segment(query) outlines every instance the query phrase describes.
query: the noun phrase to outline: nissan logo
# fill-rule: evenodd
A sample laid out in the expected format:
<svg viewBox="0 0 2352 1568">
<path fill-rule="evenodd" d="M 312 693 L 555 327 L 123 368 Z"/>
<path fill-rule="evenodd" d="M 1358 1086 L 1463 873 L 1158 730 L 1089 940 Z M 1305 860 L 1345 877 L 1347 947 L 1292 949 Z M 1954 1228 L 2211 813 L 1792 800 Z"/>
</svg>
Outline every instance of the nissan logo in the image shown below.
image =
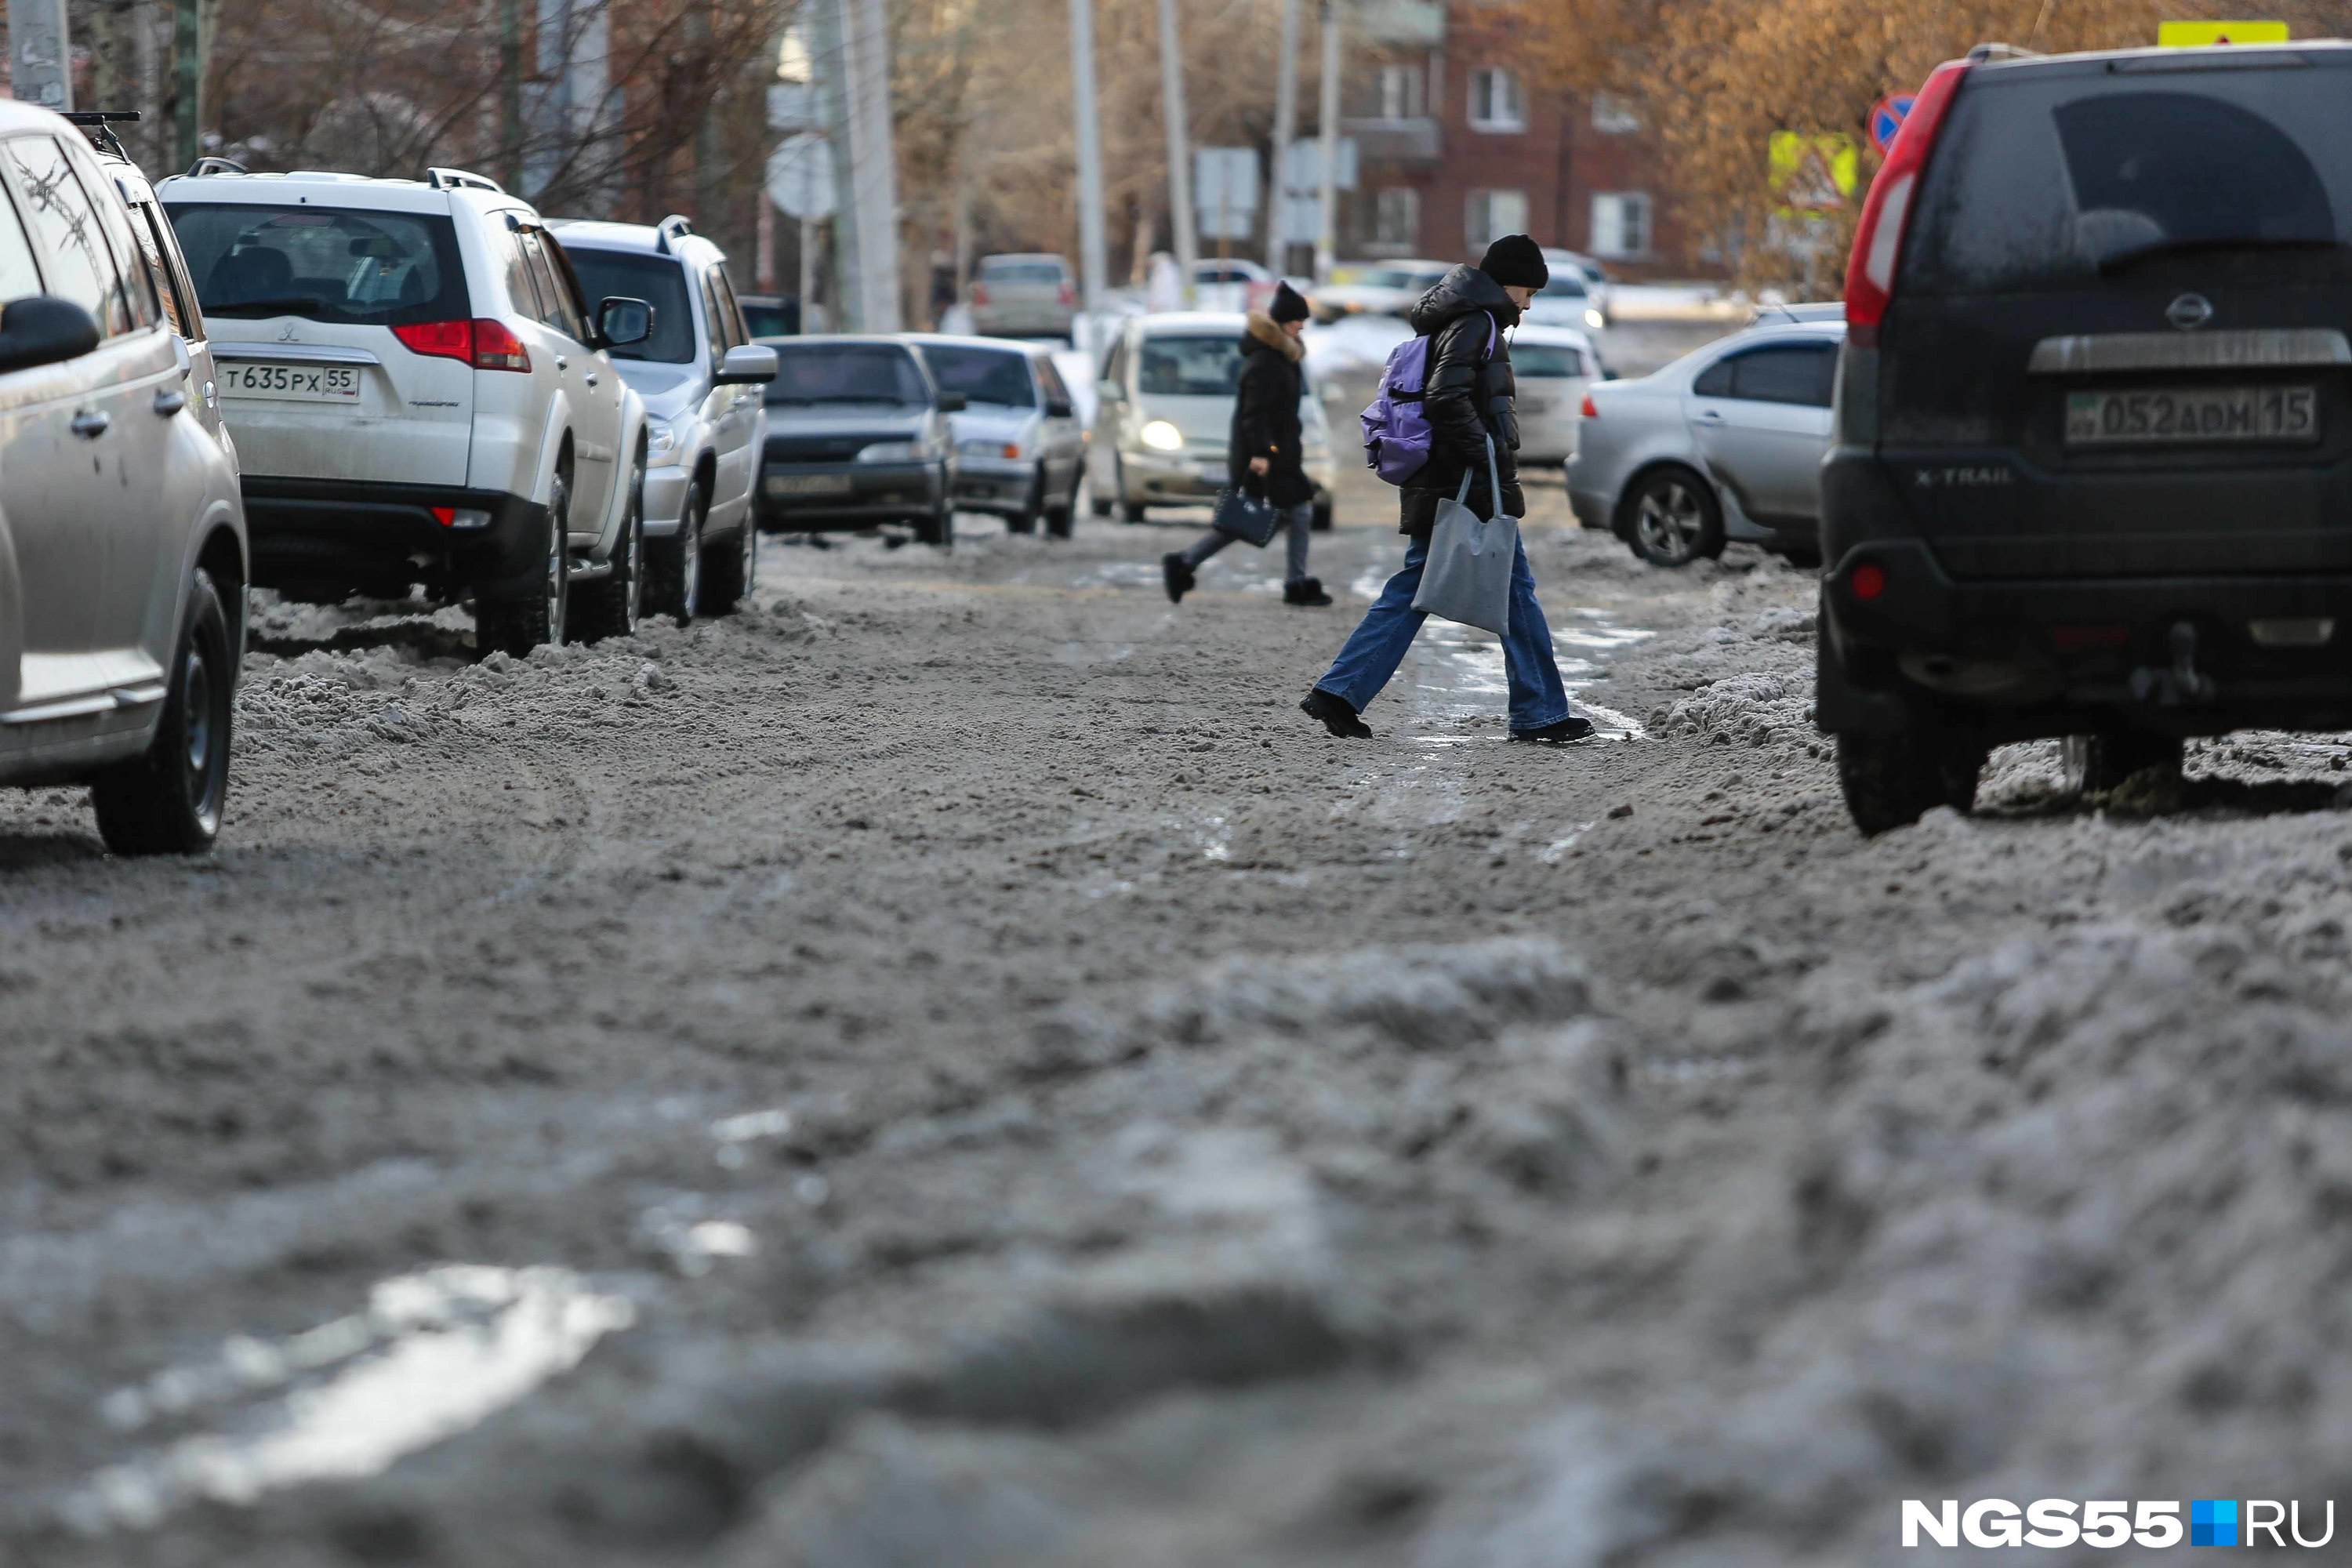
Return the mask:
<svg viewBox="0 0 2352 1568">
<path fill-rule="evenodd" d="M 2213 306 L 2205 297 L 2195 293 L 2185 293 L 2173 300 L 2166 310 L 2167 319 L 2179 331 L 2189 331 L 2204 326 L 2213 316 Z"/>
</svg>

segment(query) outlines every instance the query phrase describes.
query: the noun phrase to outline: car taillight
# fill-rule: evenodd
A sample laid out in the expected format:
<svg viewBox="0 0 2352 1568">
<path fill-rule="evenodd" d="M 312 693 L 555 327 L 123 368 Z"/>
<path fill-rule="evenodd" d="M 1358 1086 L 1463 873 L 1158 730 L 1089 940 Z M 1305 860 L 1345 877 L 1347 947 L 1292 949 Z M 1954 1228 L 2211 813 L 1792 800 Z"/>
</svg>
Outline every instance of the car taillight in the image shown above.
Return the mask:
<svg viewBox="0 0 2352 1568">
<path fill-rule="evenodd" d="M 1076 295 L 1073 287 L 1067 282 L 1064 282 L 1059 288 L 1057 294 L 1058 302 L 1066 307 L 1076 304 Z"/>
<path fill-rule="evenodd" d="M 478 319 L 473 322 L 474 341 L 473 363 L 476 369 L 528 373 L 531 367 L 526 345 L 508 328 L 496 319 Z"/>
<path fill-rule="evenodd" d="M 1875 601 L 1884 595 L 1888 584 L 1885 569 L 1875 563 L 1865 561 L 1853 568 L 1848 579 L 1850 590 L 1855 599 L 1864 602 Z"/>
<path fill-rule="evenodd" d="M 1909 211 L 1946 113 L 1972 62 L 1958 59 L 1938 66 L 1922 88 L 1869 192 L 1855 234 L 1846 276 L 1845 311 L 1849 341 L 1862 347 L 1874 347 L 1892 295 Z"/>
<path fill-rule="evenodd" d="M 396 339 L 412 352 L 423 356 L 454 358 L 478 369 L 528 373 L 531 367 L 526 347 L 511 331 L 495 318 L 397 325 L 391 328 Z"/>
<path fill-rule="evenodd" d="M 1600 416 L 1598 406 L 1589 391 L 1582 398 L 1580 408 L 1580 416 L 1589 419 L 1597 419 Z"/>
<path fill-rule="evenodd" d="M 446 357 L 471 363 L 474 340 L 474 323 L 468 320 L 396 325 L 391 329 L 395 338 L 415 353 L 434 357 Z"/>
<path fill-rule="evenodd" d="M 986 285 L 976 282 L 971 285 L 971 304 L 983 306 L 989 303 L 989 292 Z"/>
</svg>

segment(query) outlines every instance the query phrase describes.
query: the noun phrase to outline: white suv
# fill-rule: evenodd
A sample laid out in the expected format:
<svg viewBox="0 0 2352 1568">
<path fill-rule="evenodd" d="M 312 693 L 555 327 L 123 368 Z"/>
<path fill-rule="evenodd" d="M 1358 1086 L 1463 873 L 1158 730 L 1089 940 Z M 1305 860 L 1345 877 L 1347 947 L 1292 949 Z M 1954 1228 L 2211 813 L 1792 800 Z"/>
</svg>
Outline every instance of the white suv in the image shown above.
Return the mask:
<svg viewBox="0 0 2352 1568">
<path fill-rule="evenodd" d="M 611 351 L 620 372 L 646 405 L 648 444 L 643 517 L 646 569 L 646 608 L 688 623 L 698 614 L 728 614 L 751 590 L 758 543 L 752 501 L 766 425 L 761 388 L 777 374 L 775 350 L 752 344 L 718 246 L 694 235 L 688 219 L 674 215 L 656 226 L 551 219 L 590 296 L 640 297 L 653 307 L 652 331 L 643 341 Z"/>
<path fill-rule="evenodd" d="M 440 599 L 473 598 L 478 648 L 520 653 L 572 633 L 591 638 L 634 630 L 643 580 L 639 503 L 646 446 L 643 405 L 615 370 L 609 350 L 646 337 L 653 311 L 638 299 L 588 300 L 562 248 L 532 209 L 482 176 L 436 168 L 421 182 L 312 172 L 253 175 L 210 159 L 158 186 L 210 323 L 225 413 L 241 456 L 256 584 L 323 602 L 358 592 L 397 597 L 419 584 Z"/>
</svg>

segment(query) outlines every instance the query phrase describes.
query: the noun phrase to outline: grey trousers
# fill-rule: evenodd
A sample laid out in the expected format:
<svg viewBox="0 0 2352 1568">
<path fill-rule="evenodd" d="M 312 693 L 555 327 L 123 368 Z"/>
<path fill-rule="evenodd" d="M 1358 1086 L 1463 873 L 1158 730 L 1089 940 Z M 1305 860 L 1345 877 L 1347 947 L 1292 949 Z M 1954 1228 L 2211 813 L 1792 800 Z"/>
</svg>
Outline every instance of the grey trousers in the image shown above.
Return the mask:
<svg viewBox="0 0 2352 1568">
<path fill-rule="evenodd" d="M 1297 583 L 1307 575 L 1308 552 L 1314 509 L 1311 501 L 1279 510 L 1276 522 L 1287 530 L 1286 583 Z M 1234 536 L 1212 529 L 1181 553 L 1188 566 L 1196 568 L 1236 540 Z"/>
</svg>

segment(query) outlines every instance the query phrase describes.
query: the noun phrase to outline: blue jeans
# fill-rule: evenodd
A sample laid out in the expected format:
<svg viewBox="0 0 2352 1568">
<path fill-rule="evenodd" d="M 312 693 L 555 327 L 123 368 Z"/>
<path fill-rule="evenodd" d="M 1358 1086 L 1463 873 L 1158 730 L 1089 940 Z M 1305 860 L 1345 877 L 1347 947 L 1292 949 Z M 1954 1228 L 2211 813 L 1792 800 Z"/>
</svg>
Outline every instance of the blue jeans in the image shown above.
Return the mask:
<svg viewBox="0 0 2352 1568">
<path fill-rule="evenodd" d="M 1427 538 L 1413 538 L 1408 545 L 1402 569 L 1393 575 L 1317 687 L 1341 698 L 1360 712 L 1394 675 L 1426 616 L 1412 608 L 1429 548 Z M 1538 730 L 1570 717 L 1570 706 L 1554 657 L 1549 627 L 1536 597 L 1533 576 L 1522 544 L 1514 560 L 1507 632 L 1502 639 L 1509 691 L 1508 721 L 1513 731 Z"/>
</svg>

